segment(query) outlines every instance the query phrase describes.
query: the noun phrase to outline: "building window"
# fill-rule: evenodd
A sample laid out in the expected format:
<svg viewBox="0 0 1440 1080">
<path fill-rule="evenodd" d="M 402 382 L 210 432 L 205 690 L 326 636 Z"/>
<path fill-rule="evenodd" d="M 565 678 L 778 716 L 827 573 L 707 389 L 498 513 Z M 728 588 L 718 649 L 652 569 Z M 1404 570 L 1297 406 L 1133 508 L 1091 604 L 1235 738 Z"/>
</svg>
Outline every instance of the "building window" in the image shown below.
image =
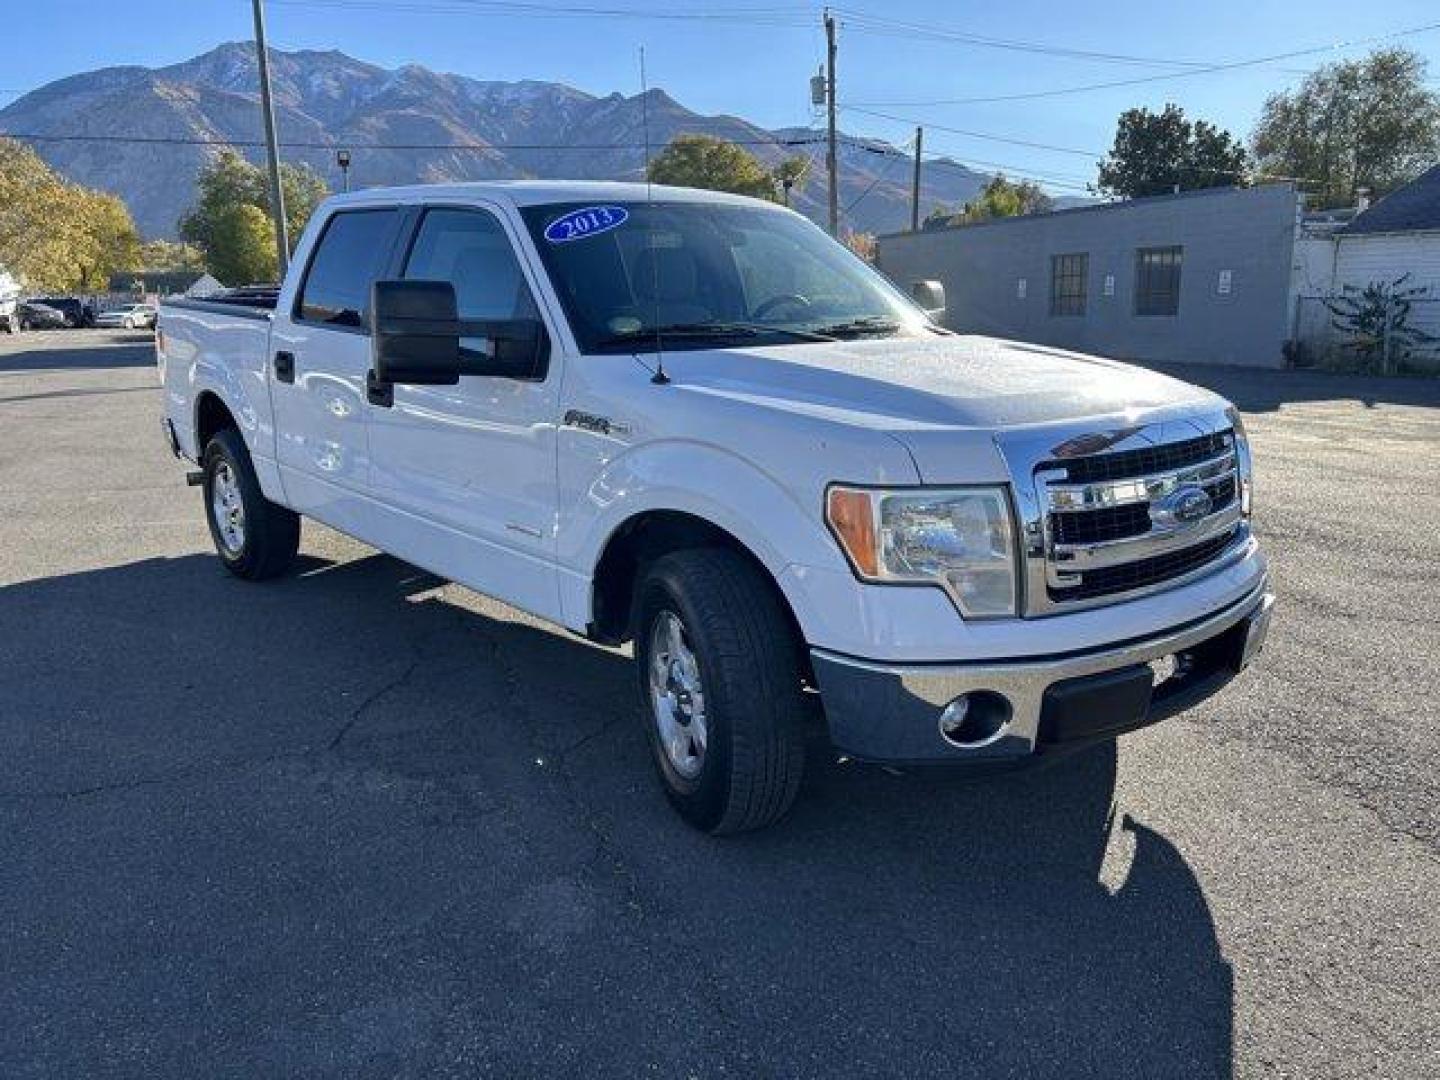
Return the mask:
<svg viewBox="0 0 1440 1080">
<path fill-rule="evenodd" d="M 1050 312 L 1051 316 L 1077 316 L 1086 314 L 1086 285 L 1088 270 L 1088 255 L 1083 253 L 1052 256 L 1051 293 Z"/>
<path fill-rule="evenodd" d="M 1136 258 L 1135 312 L 1136 316 L 1176 316 L 1178 312 L 1183 248 L 1178 246 L 1137 249 Z"/>
</svg>

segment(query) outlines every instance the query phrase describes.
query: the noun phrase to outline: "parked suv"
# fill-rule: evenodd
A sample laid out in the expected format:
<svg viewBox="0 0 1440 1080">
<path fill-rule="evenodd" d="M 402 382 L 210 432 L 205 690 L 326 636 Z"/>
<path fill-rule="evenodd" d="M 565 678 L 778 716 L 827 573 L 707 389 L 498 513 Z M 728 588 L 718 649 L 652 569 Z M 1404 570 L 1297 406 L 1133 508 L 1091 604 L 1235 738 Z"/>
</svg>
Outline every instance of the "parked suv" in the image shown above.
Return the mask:
<svg viewBox="0 0 1440 1080">
<path fill-rule="evenodd" d="M 61 313 L 66 327 L 72 328 L 89 327 L 95 325 L 95 314 L 93 306 L 75 297 L 40 297 L 33 301 L 45 305 Z"/>
<path fill-rule="evenodd" d="M 32 300 L 24 300 L 19 303 L 18 308 L 20 329 L 24 330 L 47 329 L 61 329 L 66 327 L 67 323 L 63 313 L 43 302 Z"/>
<path fill-rule="evenodd" d="M 1264 642 L 1272 603 L 1266 564 L 1251 530 L 1251 452 L 1237 411 L 1212 393 L 1139 368 L 1045 347 L 950 333 L 850 252 L 800 216 L 764 201 L 660 186 L 539 182 L 379 189 L 331 198 L 312 216 L 279 294 L 165 302 L 157 336 L 166 436 L 176 453 L 193 461 L 216 551 L 230 572 L 252 581 L 282 575 L 298 549 L 301 517 L 312 517 L 403 559 L 608 645 L 633 642 L 642 715 L 662 789 L 687 821 L 711 833 L 756 828 L 780 818 L 800 788 L 806 723 L 821 714 L 837 753 L 902 767 L 1011 768 L 1117 736 L 1191 707 L 1232 680 Z M 925 308 L 944 304 L 938 285 L 924 283 Z"/>
</svg>

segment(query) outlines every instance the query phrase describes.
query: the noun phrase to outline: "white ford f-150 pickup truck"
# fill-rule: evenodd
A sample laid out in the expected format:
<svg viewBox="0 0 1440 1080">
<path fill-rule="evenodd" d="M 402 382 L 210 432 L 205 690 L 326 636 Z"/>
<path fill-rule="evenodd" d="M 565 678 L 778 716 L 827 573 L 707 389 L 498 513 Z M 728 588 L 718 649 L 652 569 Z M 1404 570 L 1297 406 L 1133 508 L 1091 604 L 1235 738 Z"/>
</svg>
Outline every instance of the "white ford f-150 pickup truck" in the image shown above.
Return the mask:
<svg viewBox="0 0 1440 1080">
<path fill-rule="evenodd" d="M 944 299 L 936 283 L 915 283 L 916 303 L 798 214 L 758 200 L 660 186 L 539 182 L 394 188 L 332 197 L 312 216 L 282 287 L 164 304 L 157 339 L 167 437 L 176 455 L 192 460 L 217 551 L 231 572 L 252 580 L 281 575 L 296 552 L 302 515 L 604 644 L 633 641 L 648 738 L 666 795 L 692 825 L 716 833 L 765 826 L 787 811 L 802 777 L 805 720 L 821 711 L 838 754 L 901 766 L 1010 767 L 1119 735 L 1193 706 L 1228 682 L 1262 645 L 1272 602 L 1265 561 L 1251 532 L 1251 455 L 1237 411 L 1214 394 L 1139 368 L 1056 349 L 950 333 L 931 320 Z"/>
</svg>

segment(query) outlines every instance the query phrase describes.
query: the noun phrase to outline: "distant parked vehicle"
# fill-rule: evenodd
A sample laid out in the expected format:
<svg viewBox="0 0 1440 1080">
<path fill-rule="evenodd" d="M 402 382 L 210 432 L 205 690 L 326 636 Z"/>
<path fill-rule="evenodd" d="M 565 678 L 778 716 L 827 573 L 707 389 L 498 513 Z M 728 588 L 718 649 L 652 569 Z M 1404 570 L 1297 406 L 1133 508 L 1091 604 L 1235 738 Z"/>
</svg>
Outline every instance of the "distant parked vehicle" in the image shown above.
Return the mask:
<svg viewBox="0 0 1440 1080">
<path fill-rule="evenodd" d="M 120 308 L 100 313 L 95 320 L 95 326 L 100 327 L 132 329 L 143 328 L 152 328 L 156 325 L 157 310 L 155 306 L 141 303 L 126 305 Z"/>
<path fill-rule="evenodd" d="M 58 310 L 42 302 L 27 300 L 18 304 L 20 326 L 21 330 L 44 329 L 64 329 L 67 324 L 64 314 Z"/>
<path fill-rule="evenodd" d="M 0 329 L 10 334 L 17 333 L 20 328 L 18 306 L 21 289 L 11 274 L 0 267 Z"/>
<path fill-rule="evenodd" d="M 65 317 L 65 325 L 70 328 L 90 327 L 95 325 L 95 312 L 93 306 L 75 297 L 36 297 L 33 302 L 43 304 L 60 312 Z"/>
</svg>

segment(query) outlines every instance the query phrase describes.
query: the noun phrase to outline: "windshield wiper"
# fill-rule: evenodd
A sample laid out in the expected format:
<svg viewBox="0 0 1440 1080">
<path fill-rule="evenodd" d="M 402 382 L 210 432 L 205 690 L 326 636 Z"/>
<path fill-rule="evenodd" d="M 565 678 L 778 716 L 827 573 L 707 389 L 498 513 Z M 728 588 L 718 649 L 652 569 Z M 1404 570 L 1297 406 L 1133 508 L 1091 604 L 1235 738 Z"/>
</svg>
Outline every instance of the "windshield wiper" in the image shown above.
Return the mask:
<svg viewBox="0 0 1440 1080">
<path fill-rule="evenodd" d="M 694 322 L 669 324 L 654 328 L 643 328 L 632 333 L 616 334 L 601 340 L 599 344 L 603 346 L 650 342 L 656 338 L 691 339 L 703 338 L 726 339 L 762 337 L 773 335 L 814 342 L 834 341 L 838 339 L 822 331 L 740 322 Z"/>
<path fill-rule="evenodd" d="M 813 332 L 836 339 L 872 334 L 883 335 L 892 334 L 900 329 L 900 323 L 880 316 L 871 316 L 815 328 Z"/>
</svg>

